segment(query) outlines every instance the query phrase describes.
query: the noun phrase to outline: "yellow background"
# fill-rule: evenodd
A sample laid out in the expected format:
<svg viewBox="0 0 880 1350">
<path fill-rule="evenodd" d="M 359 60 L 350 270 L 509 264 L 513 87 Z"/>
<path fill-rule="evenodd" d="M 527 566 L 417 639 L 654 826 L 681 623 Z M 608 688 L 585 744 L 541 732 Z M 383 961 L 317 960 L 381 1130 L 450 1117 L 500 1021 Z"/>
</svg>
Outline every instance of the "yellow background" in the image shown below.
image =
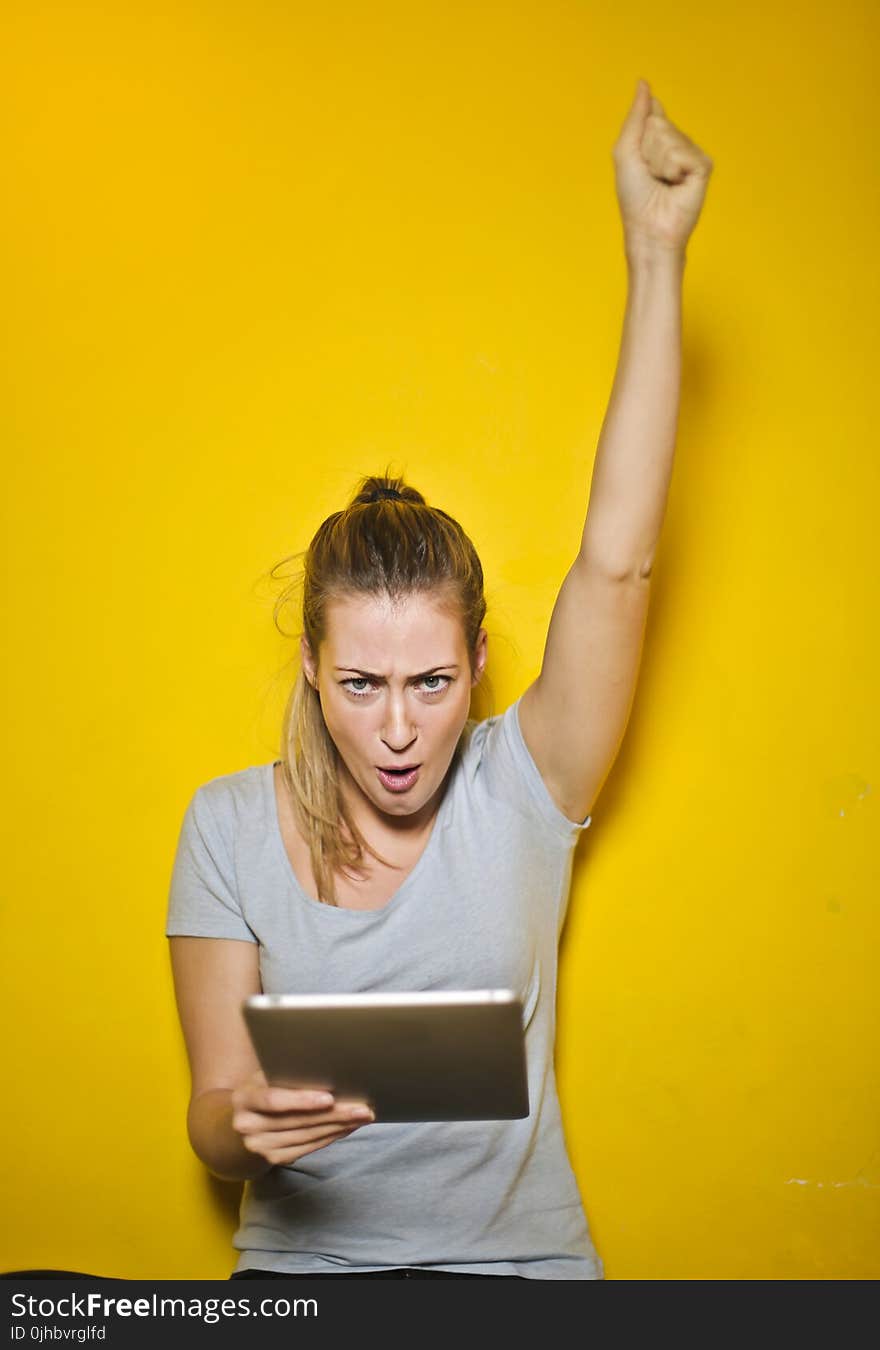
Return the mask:
<svg viewBox="0 0 880 1350">
<path fill-rule="evenodd" d="M 8 128 L 2 240 L 6 588 L 3 971 L 7 1052 L 0 1268 L 59 1267 L 135 1279 L 227 1276 L 239 1187 L 211 1180 L 185 1139 L 188 1070 L 173 1001 L 164 924 L 169 872 L 185 805 L 199 783 L 275 757 L 293 646 L 273 629 L 267 572 L 348 500 L 359 476 L 392 465 L 469 530 L 486 567 L 494 708 L 501 712 L 537 673 L 552 602 L 581 537 L 592 464 L 616 364 L 627 281 L 610 153 L 640 77 L 716 165 L 685 273 L 683 390 L 675 471 L 657 564 L 639 688 L 625 742 L 580 847 L 562 952 L 558 1073 L 571 1157 L 608 1279 L 863 1279 L 880 1277 L 880 1083 L 878 1079 L 878 597 L 876 7 L 871 3 L 624 6 L 540 0 L 512 3 L 18 3 L 6 6 L 0 88 Z"/>
</svg>

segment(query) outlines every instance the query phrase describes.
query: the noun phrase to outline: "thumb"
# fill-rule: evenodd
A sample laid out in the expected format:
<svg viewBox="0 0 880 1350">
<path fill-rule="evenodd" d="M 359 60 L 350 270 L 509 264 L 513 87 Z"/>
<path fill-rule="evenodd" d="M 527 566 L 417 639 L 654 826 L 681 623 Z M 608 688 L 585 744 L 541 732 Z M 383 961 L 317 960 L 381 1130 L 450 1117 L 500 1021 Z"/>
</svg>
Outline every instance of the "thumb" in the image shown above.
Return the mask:
<svg viewBox="0 0 880 1350">
<path fill-rule="evenodd" d="M 619 143 L 628 149 L 637 149 L 640 145 L 647 116 L 654 110 L 652 105 L 657 101 L 651 97 L 650 87 L 647 81 L 639 78 L 634 98 L 622 127 L 619 137 Z"/>
</svg>

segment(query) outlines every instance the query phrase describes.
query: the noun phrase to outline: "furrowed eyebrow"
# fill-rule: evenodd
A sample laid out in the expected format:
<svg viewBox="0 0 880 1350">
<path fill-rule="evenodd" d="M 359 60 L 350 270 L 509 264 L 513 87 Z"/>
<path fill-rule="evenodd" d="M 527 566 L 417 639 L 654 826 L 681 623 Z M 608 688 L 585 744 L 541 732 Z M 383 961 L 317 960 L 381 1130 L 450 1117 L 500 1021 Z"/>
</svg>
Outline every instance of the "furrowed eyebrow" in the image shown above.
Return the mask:
<svg viewBox="0 0 880 1350">
<path fill-rule="evenodd" d="M 385 677 L 376 673 L 352 667 L 334 666 L 334 670 L 341 673 L 347 673 L 359 677 L 382 681 Z M 458 664 L 449 664 L 440 666 L 418 673 L 410 678 L 421 679 L 431 675 L 447 671 L 458 672 L 459 668 Z"/>
</svg>

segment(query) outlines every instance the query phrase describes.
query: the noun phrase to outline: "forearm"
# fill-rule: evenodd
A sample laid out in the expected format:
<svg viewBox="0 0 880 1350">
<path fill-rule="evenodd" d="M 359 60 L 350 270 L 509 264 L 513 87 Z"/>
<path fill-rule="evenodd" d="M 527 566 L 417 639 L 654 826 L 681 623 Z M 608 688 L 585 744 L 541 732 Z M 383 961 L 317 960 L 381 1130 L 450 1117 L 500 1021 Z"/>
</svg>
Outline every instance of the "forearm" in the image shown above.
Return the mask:
<svg viewBox="0 0 880 1350">
<path fill-rule="evenodd" d="M 213 1174 L 225 1180 L 245 1180 L 260 1177 L 270 1170 L 272 1165 L 264 1158 L 246 1149 L 239 1134 L 232 1127 L 231 1089 L 215 1089 L 202 1094 L 190 1103 L 187 1119 L 189 1139 L 195 1153 Z"/>
<path fill-rule="evenodd" d="M 615 576 L 649 576 L 662 525 L 671 476 L 677 427 L 681 374 L 682 295 L 685 254 L 669 251 L 627 253 L 628 291 L 618 365 L 594 463 L 588 508 L 580 554 Z"/>
</svg>

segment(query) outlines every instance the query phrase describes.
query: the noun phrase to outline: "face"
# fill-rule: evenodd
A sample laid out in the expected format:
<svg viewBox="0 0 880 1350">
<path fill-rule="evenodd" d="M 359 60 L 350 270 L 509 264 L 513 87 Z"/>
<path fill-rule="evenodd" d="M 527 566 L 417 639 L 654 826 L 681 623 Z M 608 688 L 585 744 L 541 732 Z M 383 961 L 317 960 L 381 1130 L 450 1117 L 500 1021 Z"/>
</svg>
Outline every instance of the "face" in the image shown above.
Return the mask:
<svg viewBox="0 0 880 1350">
<path fill-rule="evenodd" d="M 424 594 L 412 594 L 394 606 L 388 597 L 347 597 L 327 605 L 327 633 L 316 662 L 306 640 L 302 639 L 303 664 L 307 678 L 318 688 L 325 722 L 340 755 L 343 790 L 359 816 L 379 813 L 387 825 L 415 826 L 430 818 L 469 712 L 471 690 L 481 676 L 486 660 L 486 632 L 481 628 L 472 672 L 461 619 Z"/>
</svg>

